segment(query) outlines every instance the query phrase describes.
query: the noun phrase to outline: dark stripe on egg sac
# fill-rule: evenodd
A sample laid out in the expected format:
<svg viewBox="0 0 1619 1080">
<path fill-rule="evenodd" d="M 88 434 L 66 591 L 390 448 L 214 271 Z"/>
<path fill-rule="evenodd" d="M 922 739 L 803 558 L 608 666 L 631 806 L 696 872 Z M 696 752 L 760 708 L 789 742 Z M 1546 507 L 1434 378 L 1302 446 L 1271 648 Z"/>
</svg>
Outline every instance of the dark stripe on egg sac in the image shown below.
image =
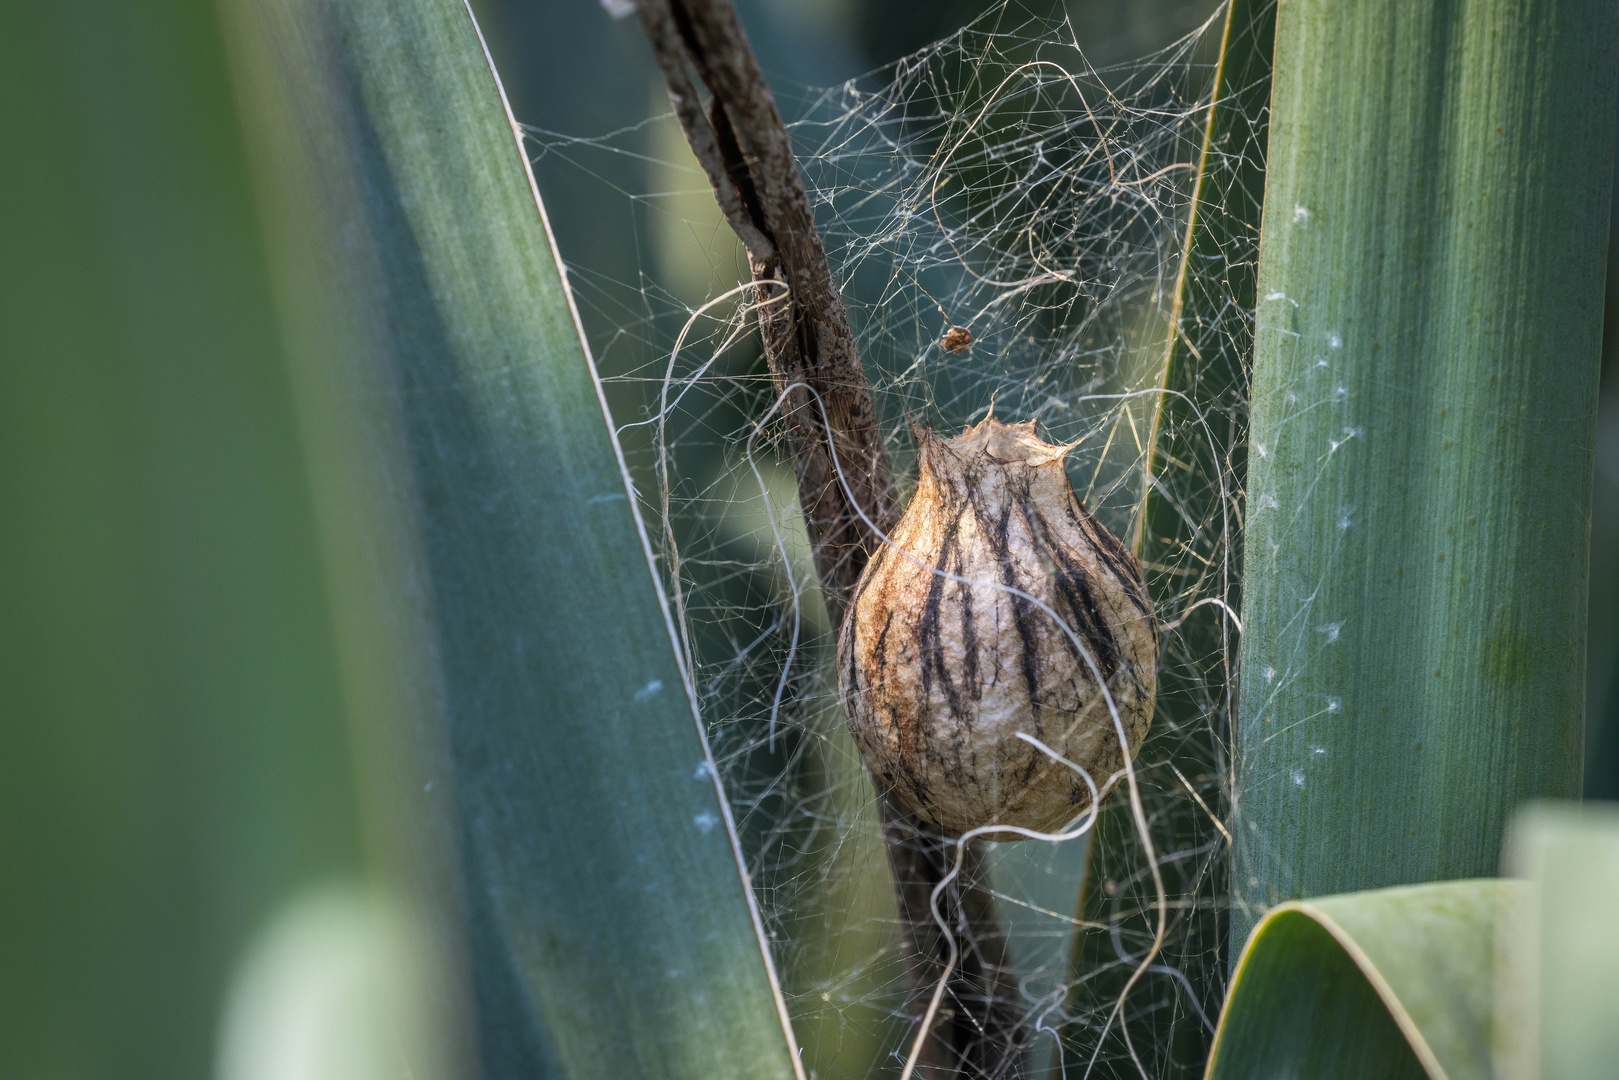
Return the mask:
<svg viewBox="0 0 1619 1080">
<path fill-rule="evenodd" d="M 1031 538 L 1056 569 L 1053 583 L 1069 610 L 1076 636 L 1082 638 L 1105 682 L 1111 681 L 1121 662 L 1117 641 L 1098 607 L 1089 574 L 1083 565 L 1055 535 L 1032 502 L 1024 502 L 1024 514 L 1030 525 Z M 1077 652 L 1067 634 L 1061 634 L 1062 640 L 1070 652 Z"/>
<path fill-rule="evenodd" d="M 929 574 L 930 582 L 918 631 L 921 664 L 922 694 L 924 700 L 929 696 L 935 675 L 943 689 L 952 714 L 958 719 L 964 716 L 963 703 L 951 674 L 944 652 L 940 620 L 940 609 L 948 579 L 942 575 L 949 572 L 950 555 L 956 543 L 962 517 L 966 508 L 964 504 L 957 507 L 944 531 L 934 572 Z"/>
<path fill-rule="evenodd" d="M 996 552 L 1001 566 L 1003 585 L 1021 591 L 1008 593 L 1015 625 L 1022 643 L 1021 665 L 1031 705 L 1039 700 L 1039 685 L 1036 667 L 1036 651 L 1038 639 L 1030 620 L 1030 614 L 1036 609 L 1019 593 L 1030 590 L 1022 590 L 1017 582 L 1009 551 L 1009 536 L 1012 507 L 1010 500 L 1003 507 L 996 535 Z"/>
<path fill-rule="evenodd" d="M 843 691 L 846 697 L 852 694 L 863 694 L 864 690 L 860 685 L 860 666 L 858 662 L 858 621 L 856 617 L 856 607 L 851 603 L 844 621 L 844 627 L 839 640 L 840 648 L 843 654 L 840 658 L 846 666 L 847 675 Z M 852 720 L 855 716 L 856 709 L 845 709 Z"/>
<path fill-rule="evenodd" d="M 1147 597 L 1139 563 L 1113 534 L 1103 526 L 1076 500 L 1070 500 L 1068 516 L 1092 542 L 1096 551 L 1122 586 L 1142 615 L 1151 616 L 1151 606 Z"/>
<path fill-rule="evenodd" d="M 887 640 L 893 620 L 893 612 L 891 608 L 886 613 L 883 626 L 873 647 L 872 654 L 872 668 L 879 672 L 886 672 L 886 650 Z"/>
<path fill-rule="evenodd" d="M 850 692 L 863 693 L 864 689 L 859 686 L 859 662 L 857 609 L 866 591 L 879 574 L 889 554 L 889 547 L 886 543 L 880 546 L 862 573 L 846 610 L 838 640 L 840 649 L 846 650 L 846 654 L 840 658 L 847 666 L 847 685 Z"/>
<path fill-rule="evenodd" d="M 978 700 L 982 691 L 979 663 L 979 643 L 974 615 L 973 598 L 975 587 L 962 581 L 956 583 L 962 611 L 963 639 L 963 677 L 967 692 L 974 701 Z M 977 503 L 969 499 L 963 513 L 970 512 L 975 533 L 979 536 L 984 536 L 984 520 Z M 968 575 L 960 543 L 957 547 L 955 575 L 965 579 Z"/>
</svg>

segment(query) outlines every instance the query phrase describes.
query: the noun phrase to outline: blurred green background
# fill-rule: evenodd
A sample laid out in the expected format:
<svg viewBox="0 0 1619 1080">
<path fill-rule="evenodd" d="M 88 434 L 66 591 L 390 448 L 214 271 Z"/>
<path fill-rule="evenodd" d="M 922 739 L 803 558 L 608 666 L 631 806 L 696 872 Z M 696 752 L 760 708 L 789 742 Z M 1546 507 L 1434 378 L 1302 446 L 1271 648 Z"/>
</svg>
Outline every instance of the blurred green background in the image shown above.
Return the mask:
<svg viewBox="0 0 1619 1080">
<path fill-rule="evenodd" d="M 234 969 L 276 912 L 311 888 L 373 876 L 361 836 L 361 785 L 341 689 L 307 475 L 324 467 L 302 451 L 217 10 L 206 0 L 9 4 L 0 15 L 0 638 L 0 1078 L 201 1077 L 215 1074 L 216 1037 Z M 617 335 L 644 274 L 679 295 L 708 289 L 708 273 L 687 282 L 692 232 L 680 215 L 623 193 L 659 190 L 656 160 L 541 152 L 535 167 L 596 354 L 623 371 L 640 361 L 638 340 Z M 640 124 L 666 106 L 636 23 L 613 20 L 592 0 L 479 0 L 475 4 L 519 120 L 560 136 L 596 136 Z M 988 7 L 982 0 L 851 0 L 813 5 L 747 0 L 738 7 L 790 116 L 808 86 L 828 85 L 873 69 L 950 32 Z M 1619 799 L 1619 275 L 1610 270 L 1592 538 L 1587 796 Z M 1081 43 L 1097 64 L 1139 57 L 1195 28 L 1210 5 L 1169 0 L 1075 0 L 1067 9 Z M 668 157 L 667 124 L 639 131 L 649 158 Z M 1008 30 L 1022 23 L 1021 8 L 1000 14 Z M 1051 3 L 1026 9 L 1048 17 L 1064 9 Z"/>
<path fill-rule="evenodd" d="M 232 91 L 214 9 L 198 0 L 10 5 L 0 15 L 0 192 L 0 734 L 0 1077 L 198 1077 L 212 1074 L 215 1034 L 230 967 L 256 928 L 303 883 L 359 874 L 361 857 L 350 755 L 308 492 Z"/>
</svg>

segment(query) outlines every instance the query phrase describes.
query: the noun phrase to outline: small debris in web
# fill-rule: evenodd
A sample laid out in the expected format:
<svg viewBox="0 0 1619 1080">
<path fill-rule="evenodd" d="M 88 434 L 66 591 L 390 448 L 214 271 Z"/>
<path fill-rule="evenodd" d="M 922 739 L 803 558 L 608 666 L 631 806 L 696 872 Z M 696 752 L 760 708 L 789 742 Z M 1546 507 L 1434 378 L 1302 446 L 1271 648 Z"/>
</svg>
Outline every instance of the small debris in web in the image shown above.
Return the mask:
<svg viewBox="0 0 1619 1080">
<path fill-rule="evenodd" d="M 941 347 L 944 351 L 952 354 L 962 352 L 973 344 L 974 338 L 969 329 L 963 326 L 952 326 L 943 336 L 940 343 Z"/>
</svg>

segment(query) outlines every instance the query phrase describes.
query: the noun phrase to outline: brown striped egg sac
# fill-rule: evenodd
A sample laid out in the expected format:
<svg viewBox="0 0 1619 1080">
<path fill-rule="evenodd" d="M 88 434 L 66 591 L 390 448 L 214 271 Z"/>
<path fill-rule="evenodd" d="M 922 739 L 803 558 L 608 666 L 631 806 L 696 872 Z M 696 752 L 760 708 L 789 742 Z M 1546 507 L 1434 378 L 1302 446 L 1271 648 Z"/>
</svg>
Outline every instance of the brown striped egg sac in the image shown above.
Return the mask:
<svg viewBox="0 0 1619 1080">
<path fill-rule="evenodd" d="M 839 684 L 851 732 L 871 768 L 905 806 L 925 821 L 953 834 L 994 823 L 1045 831 L 1060 829 L 1089 807 L 1091 797 L 1082 777 L 1017 735 L 1031 735 L 1087 771 L 1100 789 L 1124 764 L 1108 696 L 1117 708 L 1132 759 L 1151 723 L 1156 690 L 1159 631 L 1138 561 L 1077 499 L 1063 465 L 1069 447 L 1049 445 L 1035 434 L 1035 423 L 1003 424 L 990 417 L 954 438 L 919 433 L 919 483 L 904 516 L 860 577 L 838 637 Z"/>
</svg>

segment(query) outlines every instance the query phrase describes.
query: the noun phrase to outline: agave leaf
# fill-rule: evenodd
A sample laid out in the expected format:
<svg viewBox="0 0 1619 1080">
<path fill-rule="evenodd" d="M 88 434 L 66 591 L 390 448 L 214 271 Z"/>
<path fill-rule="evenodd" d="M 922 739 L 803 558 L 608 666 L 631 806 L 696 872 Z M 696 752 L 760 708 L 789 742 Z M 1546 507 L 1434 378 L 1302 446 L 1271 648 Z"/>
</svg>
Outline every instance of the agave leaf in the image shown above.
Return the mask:
<svg viewBox="0 0 1619 1080">
<path fill-rule="evenodd" d="M 1455 1080 L 1490 1080 L 1496 931 L 1522 903 L 1525 892 L 1522 882 L 1471 880 L 1379 890 L 1285 903 L 1271 910 L 1253 931 L 1238 963 L 1210 1060 L 1208 1078 L 1290 1076 L 1320 1080 L 1371 1076 Z"/>
<path fill-rule="evenodd" d="M 459 898 L 475 987 L 478 1042 L 487 1075 L 790 1077 L 796 1069 L 765 940 L 622 461 L 511 116 L 469 10 L 457 0 L 278 0 L 227 4 L 243 98 L 254 126 L 296 375 L 311 440 L 338 475 L 317 478 L 339 588 L 372 579 L 346 635 L 355 677 L 379 700 L 420 716 L 421 784 L 396 792 L 402 817 L 450 835 L 460 852 L 440 892 Z"/>
<path fill-rule="evenodd" d="M 1289 899 L 1495 873 L 1508 814 L 1525 799 L 1578 794 L 1582 737 L 1591 466 L 1614 139 L 1619 8 L 1607 0 L 1439 3 L 1291 1 L 1279 7 L 1270 148 L 1258 288 L 1243 578 L 1242 688 L 1236 739 L 1232 935 L 1239 941 L 1263 910 Z"/>
</svg>

